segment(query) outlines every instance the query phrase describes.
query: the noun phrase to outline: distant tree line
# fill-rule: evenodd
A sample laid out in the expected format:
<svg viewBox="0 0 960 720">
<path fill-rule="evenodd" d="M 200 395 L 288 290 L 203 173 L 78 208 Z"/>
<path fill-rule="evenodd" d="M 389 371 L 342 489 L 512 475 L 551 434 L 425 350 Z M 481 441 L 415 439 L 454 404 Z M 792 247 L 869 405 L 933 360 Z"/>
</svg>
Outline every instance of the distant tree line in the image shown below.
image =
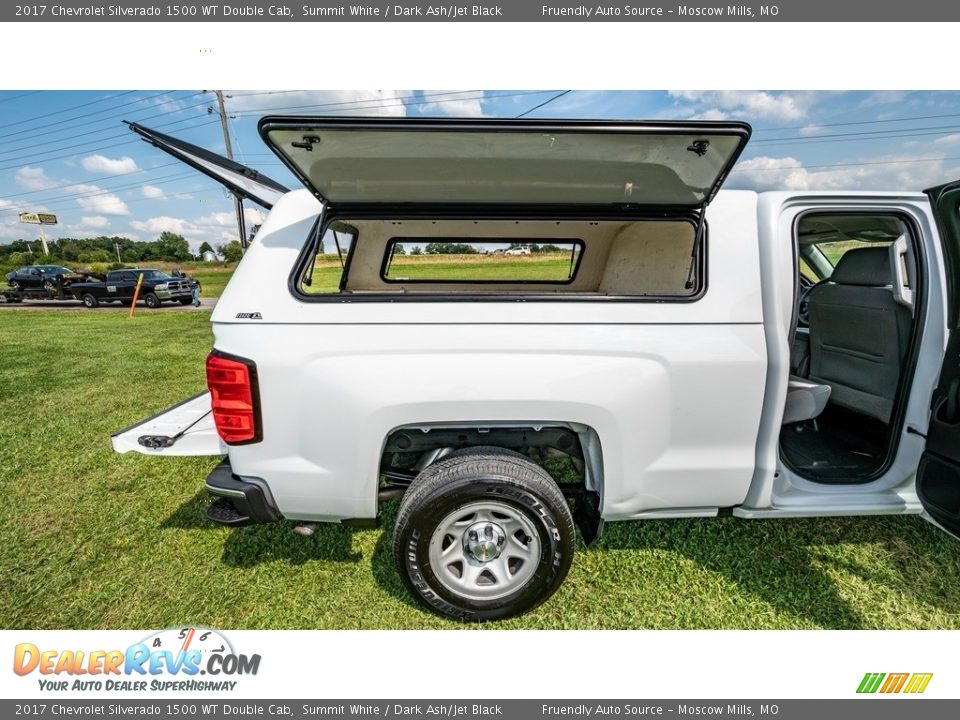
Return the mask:
<svg viewBox="0 0 960 720">
<path fill-rule="evenodd" d="M 410 252 L 411 255 L 425 254 L 430 255 L 467 255 L 480 254 L 484 251 L 476 244 L 452 242 L 430 242 L 425 244 L 425 250 L 421 251 L 419 246 L 415 246 Z M 508 249 L 529 248 L 531 253 L 557 253 L 564 252 L 567 250 L 550 243 L 543 244 L 539 243 L 514 243 L 509 244 Z M 403 245 L 397 243 L 394 247 L 394 254 L 401 255 L 407 254 Z"/>
<path fill-rule="evenodd" d="M 203 242 L 196 257 L 191 252 L 187 241 L 182 235 L 164 231 L 154 241 L 136 241 L 122 236 L 102 236 L 94 238 L 62 238 L 48 241 L 49 255 L 44 255 L 39 241 L 17 240 L 7 244 L 0 244 L 0 265 L 5 267 L 35 264 L 101 264 L 105 263 L 140 264 L 150 261 L 184 262 L 201 258 L 205 252 L 214 252 L 228 262 L 237 262 L 242 256 L 242 249 L 239 242 L 235 241 L 218 246 L 216 250 L 207 242 Z"/>
</svg>

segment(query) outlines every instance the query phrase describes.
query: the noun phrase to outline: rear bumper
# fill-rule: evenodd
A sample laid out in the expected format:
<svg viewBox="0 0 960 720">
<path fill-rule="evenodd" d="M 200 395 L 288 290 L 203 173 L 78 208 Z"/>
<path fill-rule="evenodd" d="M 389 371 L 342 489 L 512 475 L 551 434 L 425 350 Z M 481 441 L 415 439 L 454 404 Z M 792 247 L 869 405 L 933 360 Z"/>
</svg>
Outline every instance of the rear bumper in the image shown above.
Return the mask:
<svg viewBox="0 0 960 720">
<path fill-rule="evenodd" d="M 207 518 L 216 523 L 231 526 L 239 526 L 279 521 L 283 517 L 276 508 L 265 486 L 253 478 L 245 479 L 233 474 L 229 460 L 223 460 L 208 476 L 205 483 L 206 489 L 218 499 L 207 508 Z"/>
</svg>

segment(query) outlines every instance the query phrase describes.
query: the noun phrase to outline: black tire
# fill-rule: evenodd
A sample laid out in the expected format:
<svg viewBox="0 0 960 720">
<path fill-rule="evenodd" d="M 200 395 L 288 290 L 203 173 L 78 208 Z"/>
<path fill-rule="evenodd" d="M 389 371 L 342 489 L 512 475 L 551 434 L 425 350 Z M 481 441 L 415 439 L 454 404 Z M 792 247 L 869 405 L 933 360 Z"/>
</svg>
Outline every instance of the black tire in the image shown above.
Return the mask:
<svg viewBox="0 0 960 720">
<path fill-rule="evenodd" d="M 85 293 L 81 296 L 81 300 L 85 307 L 89 309 L 94 309 L 98 307 L 99 303 L 98 299 L 90 293 Z"/>
<path fill-rule="evenodd" d="M 465 449 L 451 454 L 421 472 L 404 495 L 399 508 L 394 535 L 394 557 L 400 575 L 416 599 L 434 612 L 462 621 L 474 621 L 503 619 L 527 612 L 547 600 L 565 579 L 573 559 L 575 540 L 574 522 L 564 496 L 548 473 L 525 457 L 508 450 L 487 447 Z M 465 561 L 477 569 L 485 565 L 464 553 L 466 560 L 436 568 L 431 563 L 431 547 L 465 546 L 471 525 L 464 529 L 459 539 L 453 534 L 442 535 L 442 527 L 463 510 L 467 519 L 474 507 L 493 508 L 493 518 L 504 517 L 504 527 L 514 517 L 535 533 L 536 538 L 520 529 L 520 541 L 537 550 L 528 568 L 522 558 L 515 577 L 525 577 L 514 587 L 509 586 L 515 579 L 505 580 L 506 594 L 490 598 L 471 596 L 469 589 L 462 592 L 451 586 L 451 569 L 459 562 L 461 576 L 466 576 Z M 517 562 L 517 558 L 505 556 L 510 540 L 508 536 L 494 559 L 503 553 L 506 564 Z M 496 573 L 491 575 L 487 585 L 494 589 Z M 474 588 L 484 593 L 478 580 Z M 471 520 L 456 520 L 459 526 Z"/>
<path fill-rule="evenodd" d="M 149 292 L 144 295 L 143 299 L 145 304 L 147 308 L 154 309 L 158 309 L 161 305 L 161 301 L 155 293 Z"/>
<path fill-rule="evenodd" d="M 186 305 L 190 305 L 192 302 L 192 298 L 190 297 L 184 297 L 186 298 L 181 298 L 178 300 L 179 304 L 186 306 Z"/>
</svg>

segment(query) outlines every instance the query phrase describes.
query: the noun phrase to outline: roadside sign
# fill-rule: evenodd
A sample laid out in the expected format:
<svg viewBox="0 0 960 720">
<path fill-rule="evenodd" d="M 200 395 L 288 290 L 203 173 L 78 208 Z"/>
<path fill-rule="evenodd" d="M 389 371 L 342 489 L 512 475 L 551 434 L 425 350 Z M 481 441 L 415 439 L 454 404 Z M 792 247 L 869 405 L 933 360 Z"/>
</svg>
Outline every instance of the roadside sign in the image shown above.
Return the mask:
<svg viewBox="0 0 960 720">
<path fill-rule="evenodd" d="M 20 223 L 40 224 L 40 238 L 43 249 L 44 255 L 49 255 L 49 249 L 47 243 L 46 237 L 43 230 L 43 225 L 53 225 L 57 224 L 57 216 L 53 214 L 41 213 L 20 213 L 19 216 Z"/>
<path fill-rule="evenodd" d="M 20 213 L 19 218 L 20 222 L 25 223 L 45 225 L 55 225 L 58 221 L 57 216 L 53 214 L 41 213 Z"/>
</svg>

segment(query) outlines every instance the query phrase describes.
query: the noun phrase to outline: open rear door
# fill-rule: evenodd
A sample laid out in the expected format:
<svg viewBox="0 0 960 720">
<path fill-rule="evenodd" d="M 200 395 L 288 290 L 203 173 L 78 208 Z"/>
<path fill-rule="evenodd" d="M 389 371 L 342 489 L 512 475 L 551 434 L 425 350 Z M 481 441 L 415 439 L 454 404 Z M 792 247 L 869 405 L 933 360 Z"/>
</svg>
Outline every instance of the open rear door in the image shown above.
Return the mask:
<svg viewBox="0 0 960 720">
<path fill-rule="evenodd" d="M 938 385 L 932 400 L 930 420 L 925 451 L 919 465 L 916 484 L 918 495 L 929 519 L 956 537 L 960 538 L 960 181 L 925 191 L 931 200 L 941 235 L 947 281 L 949 339 Z"/>
<path fill-rule="evenodd" d="M 120 431 L 112 435 L 112 447 L 118 453 L 136 452 L 149 455 L 176 456 L 205 456 L 227 454 L 227 447 L 217 433 L 211 410 L 211 397 L 209 392 L 204 392 Z"/>
<path fill-rule="evenodd" d="M 134 123 L 129 123 L 130 129 L 141 136 L 145 141 L 166 152 L 222 184 L 239 197 L 250 200 L 267 209 L 271 208 L 288 189 L 279 183 L 246 166 L 197 146 Z"/>
</svg>

